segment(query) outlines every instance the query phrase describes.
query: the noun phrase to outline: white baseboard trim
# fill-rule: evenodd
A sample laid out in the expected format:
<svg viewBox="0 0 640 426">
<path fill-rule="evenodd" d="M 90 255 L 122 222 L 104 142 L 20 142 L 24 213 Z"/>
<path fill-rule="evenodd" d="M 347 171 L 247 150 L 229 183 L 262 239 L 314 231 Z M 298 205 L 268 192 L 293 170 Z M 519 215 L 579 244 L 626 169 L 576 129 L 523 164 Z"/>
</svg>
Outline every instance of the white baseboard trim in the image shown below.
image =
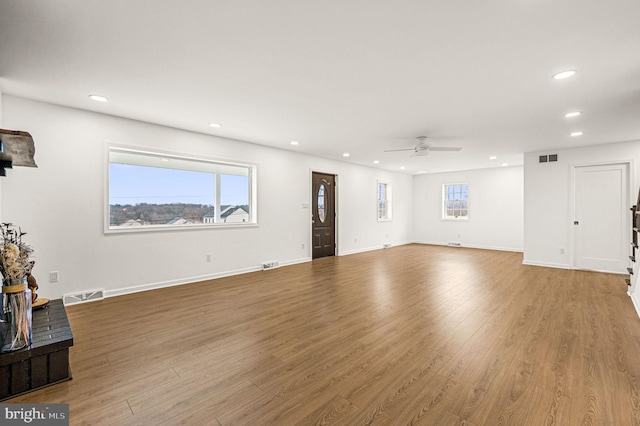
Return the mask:
<svg viewBox="0 0 640 426">
<path fill-rule="evenodd" d="M 631 292 L 626 293 L 629 295 L 632 301 L 634 307 L 639 317 L 640 317 L 640 300 L 639 302 L 634 291 L 632 294 Z"/>
<path fill-rule="evenodd" d="M 288 261 L 283 261 L 281 264 L 281 266 L 287 266 L 292 265 L 309 262 L 313 260 L 312 259 L 311 257 L 306 257 L 304 258 L 296 259 Z"/>
<path fill-rule="evenodd" d="M 353 250 L 341 251 L 336 255 L 340 256 L 345 256 L 350 255 L 367 252 L 382 249 L 382 247 L 378 246 L 373 246 L 375 247 L 370 247 L 358 249 Z"/>
<path fill-rule="evenodd" d="M 227 277 L 231 276 L 244 274 L 253 272 L 262 271 L 261 266 L 257 266 L 246 268 L 198 276 L 145 284 L 104 291 L 104 297 L 106 298 L 129 294 L 146 291 L 163 288 L 176 286 Z M 308 257 L 281 262 L 279 266 L 287 266 L 312 261 Z"/>
<path fill-rule="evenodd" d="M 543 262 L 529 261 L 524 260 L 522 263 L 525 265 L 536 266 L 553 268 L 564 269 L 574 269 L 567 264 L 559 264 L 547 262 Z"/>
<path fill-rule="evenodd" d="M 121 288 L 110 290 L 105 290 L 104 297 L 106 298 L 145 291 L 176 286 L 220 278 L 254 272 L 263 270 L 260 266 L 253 267 L 217 273 L 165 281 Z"/>
<path fill-rule="evenodd" d="M 376 246 L 358 249 L 353 250 L 341 251 L 338 254 L 338 256 L 343 256 L 372 251 L 384 249 L 384 245 L 380 246 Z M 392 243 L 390 248 L 399 246 L 404 245 L 411 244 L 411 242 L 400 242 L 398 243 Z"/>
<path fill-rule="evenodd" d="M 517 248 L 496 246 L 478 245 L 461 243 L 461 246 L 451 246 L 457 248 L 469 248 L 489 250 L 503 251 L 516 252 L 523 252 L 523 248 Z M 417 244 L 434 245 L 445 246 L 449 246 L 447 242 L 435 241 L 426 241 L 413 241 Z"/>
<path fill-rule="evenodd" d="M 617 271 L 602 270 L 590 269 L 582 269 L 576 268 L 566 264 L 558 264 L 543 262 L 527 261 L 523 261 L 523 265 L 539 266 L 544 267 L 564 269 L 575 270 L 579 270 L 593 272 L 598 272 L 610 274 L 623 275 L 627 275 L 628 273 Z"/>
</svg>

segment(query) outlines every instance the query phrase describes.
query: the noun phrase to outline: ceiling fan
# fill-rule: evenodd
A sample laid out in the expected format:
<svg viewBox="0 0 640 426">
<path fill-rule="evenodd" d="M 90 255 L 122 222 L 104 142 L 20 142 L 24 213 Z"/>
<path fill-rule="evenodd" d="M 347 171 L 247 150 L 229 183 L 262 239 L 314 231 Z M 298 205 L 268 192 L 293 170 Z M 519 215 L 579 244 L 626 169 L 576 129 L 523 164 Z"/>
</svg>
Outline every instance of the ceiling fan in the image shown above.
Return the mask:
<svg viewBox="0 0 640 426">
<path fill-rule="evenodd" d="M 416 146 L 414 148 L 400 149 L 386 150 L 383 152 L 408 151 L 413 151 L 415 156 L 426 156 L 431 151 L 459 151 L 463 148 L 459 147 L 441 147 L 429 146 L 426 144 L 427 136 L 420 136 L 416 138 L 417 142 Z"/>
</svg>

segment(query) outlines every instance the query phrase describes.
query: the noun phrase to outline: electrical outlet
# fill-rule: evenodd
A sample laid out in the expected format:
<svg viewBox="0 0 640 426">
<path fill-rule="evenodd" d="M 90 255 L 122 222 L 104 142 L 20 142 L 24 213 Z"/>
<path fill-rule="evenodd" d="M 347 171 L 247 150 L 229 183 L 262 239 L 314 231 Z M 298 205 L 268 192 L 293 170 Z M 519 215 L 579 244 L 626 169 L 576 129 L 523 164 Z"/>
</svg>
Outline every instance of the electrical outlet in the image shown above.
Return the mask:
<svg viewBox="0 0 640 426">
<path fill-rule="evenodd" d="M 304 249 L 305 248 L 305 244 L 303 242 L 301 245 L 301 249 Z"/>
<path fill-rule="evenodd" d="M 564 248 L 560 248 L 559 250 L 560 254 L 565 254 L 565 250 Z"/>
<path fill-rule="evenodd" d="M 212 256 L 209 252 L 207 255 L 206 253 L 206 262 L 211 262 L 212 260 Z"/>
<path fill-rule="evenodd" d="M 59 272 L 57 271 L 51 271 L 49 274 L 49 282 L 51 283 L 55 283 L 59 281 Z"/>
</svg>

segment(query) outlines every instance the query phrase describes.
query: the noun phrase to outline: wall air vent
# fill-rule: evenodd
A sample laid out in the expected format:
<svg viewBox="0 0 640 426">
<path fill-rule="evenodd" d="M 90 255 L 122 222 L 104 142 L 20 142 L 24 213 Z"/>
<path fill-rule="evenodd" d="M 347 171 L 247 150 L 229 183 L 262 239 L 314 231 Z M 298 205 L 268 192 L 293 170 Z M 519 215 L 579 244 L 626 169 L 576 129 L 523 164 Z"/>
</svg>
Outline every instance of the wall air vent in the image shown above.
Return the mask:
<svg viewBox="0 0 640 426">
<path fill-rule="evenodd" d="M 262 266 L 262 270 L 265 270 L 277 268 L 280 266 L 278 261 L 277 260 L 275 261 L 263 262 L 261 266 Z"/>
<path fill-rule="evenodd" d="M 558 161 L 558 155 L 556 154 L 551 154 L 547 155 L 540 155 L 539 158 L 539 163 L 556 162 Z"/>
</svg>

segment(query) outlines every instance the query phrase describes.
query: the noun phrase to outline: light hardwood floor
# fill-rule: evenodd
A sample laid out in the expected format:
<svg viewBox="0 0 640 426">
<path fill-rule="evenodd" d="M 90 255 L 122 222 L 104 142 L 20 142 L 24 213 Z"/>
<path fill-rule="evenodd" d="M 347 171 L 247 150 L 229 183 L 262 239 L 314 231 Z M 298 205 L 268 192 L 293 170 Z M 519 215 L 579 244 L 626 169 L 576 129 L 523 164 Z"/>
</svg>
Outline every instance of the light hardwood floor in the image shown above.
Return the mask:
<svg viewBox="0 0 640 426">
<path fill-rule="evenodd" d="M 628 297 L 623 275 L 522 266 L 522 254 L 516 253 L 418 245 L 412 245 L 322 260 L 277 269 L 113 298 L 67 308 L 75 339 L 71 354 L 73 380 L 8 401 L 13 402 L 69 402 L 72 424 L 144 425 L 175 424 L 210 425 L 294 425 L 298 424 L 389 425 L 417 424 L 432 425 L 640 425 L 640 321 Z"/>
</svg>

